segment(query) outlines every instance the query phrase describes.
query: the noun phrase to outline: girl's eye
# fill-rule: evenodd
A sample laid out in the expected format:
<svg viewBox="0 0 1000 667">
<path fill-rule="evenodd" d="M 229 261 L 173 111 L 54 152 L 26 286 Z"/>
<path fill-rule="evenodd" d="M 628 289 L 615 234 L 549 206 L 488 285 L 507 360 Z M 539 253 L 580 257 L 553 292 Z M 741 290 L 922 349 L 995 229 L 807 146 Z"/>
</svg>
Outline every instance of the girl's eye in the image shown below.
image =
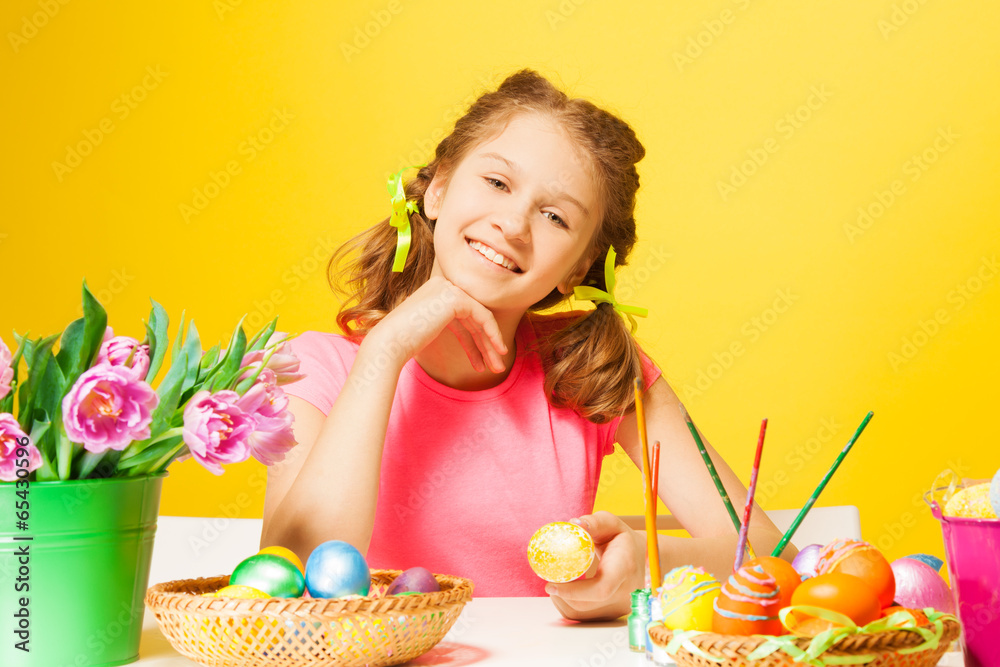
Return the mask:
<svg viewBox="0 0 1000 667">
<path fill-rule="evenodd" d="M 550 211 L 544 213 L 544 215 L 549 216 L 549 219 L 556 223 L 559 227 L 567 228 L 568 226 L 566 222 L 562 218 L 556 214 Z"/>
<path fill-rule="evenodd" d="M 498 179 L 490 177 L 485 177 L 486 182 L 492 187 L 501 190 L 506 189 L 506 184 L 502 181 Z"/>
</svg>

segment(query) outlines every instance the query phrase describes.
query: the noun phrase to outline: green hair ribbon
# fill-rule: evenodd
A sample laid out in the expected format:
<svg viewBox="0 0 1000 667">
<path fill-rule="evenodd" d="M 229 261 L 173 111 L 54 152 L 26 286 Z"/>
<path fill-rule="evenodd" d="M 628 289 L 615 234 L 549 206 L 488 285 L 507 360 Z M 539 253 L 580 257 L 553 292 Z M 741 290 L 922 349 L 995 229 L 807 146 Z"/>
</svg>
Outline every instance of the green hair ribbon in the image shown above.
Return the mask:
<svg viewBox="0 0 1000 667">
<path fill-rule="evenodd" d="M 633 316 L 644 317 L 648 316 L 648 309 L 619 303 L 614 295 L 616 282 L 615 275 L 615 267 L 616 253 L 612 245 L 605 259 L 605 281 L 607 292 L 590 286 L 578 286 L 574 288 L 574 298 L 582 300 L 588 300 L 595 303 L 606 302 L 611 304 L 613 309 L 625 315 L 629 322 L 633 335 L 637 328 L 637 324 Z"/>
<path fill-rule="evenodd" d="M 411 244 L 411 230 L 409 214 L 419 211 L 416 200 L 407 200 L 401 174 L 409 168 L 404 167 L 388 179 L 387 188 L 391 198 L 392 208 L 389 224 L 397 228 L 397 244 L 392 268 L 392 272 L 402 272 Z M 414 168 L 422 167 L 426 165 L 420 165 Z"/>
</svg>

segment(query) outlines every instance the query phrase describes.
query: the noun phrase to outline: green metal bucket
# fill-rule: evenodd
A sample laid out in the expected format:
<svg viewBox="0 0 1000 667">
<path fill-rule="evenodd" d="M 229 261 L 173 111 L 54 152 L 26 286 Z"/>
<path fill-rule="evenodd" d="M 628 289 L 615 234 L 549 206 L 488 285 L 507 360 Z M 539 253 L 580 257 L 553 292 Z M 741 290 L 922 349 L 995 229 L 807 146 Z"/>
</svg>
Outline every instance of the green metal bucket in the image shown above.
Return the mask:
<svg viewBox="0 0 1000 667">
<path fill-rule="evenodd" d="M 6 629 L 0 647 L 0 665 L 7 667 L 109 667 L 137 661 L 148 581 L 162 482 L 167 473 L 146 477 L 31 483 L 28 488 L 27 529 L 18 529 L 17 502 L 23 502 L 14 483 L 0 483 L 0 577 L 3 593 L 0 597 L 0 616 Z"/>
</svg>

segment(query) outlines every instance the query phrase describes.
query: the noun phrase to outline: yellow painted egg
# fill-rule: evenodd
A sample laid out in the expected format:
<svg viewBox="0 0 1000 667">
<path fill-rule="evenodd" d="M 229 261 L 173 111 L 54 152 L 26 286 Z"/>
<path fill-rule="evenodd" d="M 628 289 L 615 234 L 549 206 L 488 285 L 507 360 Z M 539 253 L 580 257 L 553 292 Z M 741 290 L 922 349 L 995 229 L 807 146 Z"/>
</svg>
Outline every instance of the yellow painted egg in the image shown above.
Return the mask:
<svg viewBox="0 0 1000 667">
<path fill-rule="evenodd" d="M 587 572 L 594 559 L 595 547 L 591 536 L 580 526 L 567 522 L 554 522 L 545 525 L 538 529 L 530 540 L 527 551 L 529 563 L 533 571 L 544 580 L 554 583 L 565 583 L 578 578 Z"/>
<path fill-rule="evenodd" d="M 304 574 L 305 572 L 305 568 L 300 558 L 292 551 L 286 547 L 278 546 L 269 546 L 260 550 L 257 554 L 266 554 L 275 555 L 286 559 L 294 565 Z"/>
<path fill-rule="evenodd" d="M 996 519 L 997 516 L 990 503 L 990 483 L 983 483 L 959 490 L 946 504 L 943 515 L 961 518 L 990 519 Z"/>
<path fill-rule="evenodd" d="M 268 594 L 258 589 L 244 585 L 229 585 L 214 592 L 202 594 L 203 597 L 225 597 L 241 599 L 263 599 L 272 597 Z"/>
<path fill-rule="evenodd" d="M 721 583 L 703 569 L 689 565 L 675 568 L 665 575 L 659 598 L 663 614 L 663 623 L 672 630 L 693 630 L 711 632 L 713 623 L 713 604 L 720 591 Z"/>
</svg>

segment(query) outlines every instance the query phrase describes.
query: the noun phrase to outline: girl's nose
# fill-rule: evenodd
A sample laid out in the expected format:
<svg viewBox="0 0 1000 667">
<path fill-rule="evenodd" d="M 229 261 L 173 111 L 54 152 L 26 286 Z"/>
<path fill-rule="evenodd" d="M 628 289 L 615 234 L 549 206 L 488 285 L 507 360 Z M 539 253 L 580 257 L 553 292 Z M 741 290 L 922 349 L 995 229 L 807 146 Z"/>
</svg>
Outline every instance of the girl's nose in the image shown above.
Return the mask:
<svg viewBox="0 0 1000 667">
<path fill-rule="evenodd" d="M 525 243 L 529 241 L 531 237 L 530 230 L 531 226 L 530 221 L 530 214 L 525 207 L 518 207 L 512 206 L 498 213 L 494 220 L 494 224 L 501 232 L 506 239 L 518 241 Z"/>
</svg>

